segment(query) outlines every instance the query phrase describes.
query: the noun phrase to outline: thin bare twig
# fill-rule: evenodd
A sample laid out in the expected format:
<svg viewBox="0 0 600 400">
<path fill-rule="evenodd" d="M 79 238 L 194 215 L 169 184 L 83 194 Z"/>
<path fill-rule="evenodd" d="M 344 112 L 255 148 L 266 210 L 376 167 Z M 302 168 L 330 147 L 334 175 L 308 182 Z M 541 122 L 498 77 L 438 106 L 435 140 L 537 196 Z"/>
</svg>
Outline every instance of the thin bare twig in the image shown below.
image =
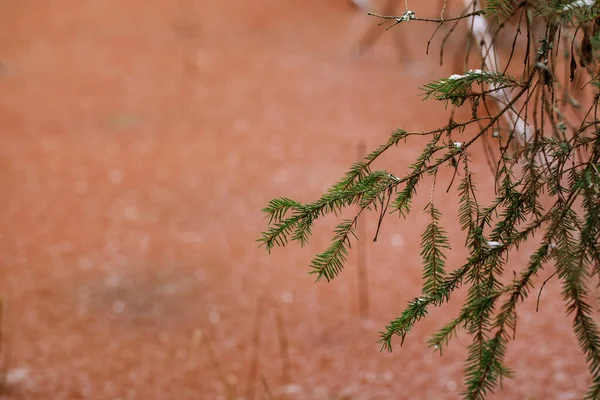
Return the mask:
<svg viewBox="0 0 600 400">
<path fill-rule="evenodd" d="M 538 294 L 536 304 L 536 312 L 540 311 L 539 310 L 539 304 L 541 295 L 544 288 L 547 282 L 556 275 L 557 272 L 555 271 L 552 275 L 545 280 L 542 285 Z"/>
<path fill-rule="evenodd" d="M 474 16 L 478 16 L 485 15 L 485 11 L 479 10 L 474 12 L 463 15 L 456 17 L 442 19 L 420 18 L 415 16 L 407 17 L 406 14 L 402 16 L 382 15 L 370 12 L 368 14 L 369 16 L 373 16 L 378 18 L 385 19 L 384 23 L 388 21 L 394 20 L 398 23 L 412 21 L 431 22 L 435 23 L 439 23 L 459 20 L 467 18 Z"/>
</svg>

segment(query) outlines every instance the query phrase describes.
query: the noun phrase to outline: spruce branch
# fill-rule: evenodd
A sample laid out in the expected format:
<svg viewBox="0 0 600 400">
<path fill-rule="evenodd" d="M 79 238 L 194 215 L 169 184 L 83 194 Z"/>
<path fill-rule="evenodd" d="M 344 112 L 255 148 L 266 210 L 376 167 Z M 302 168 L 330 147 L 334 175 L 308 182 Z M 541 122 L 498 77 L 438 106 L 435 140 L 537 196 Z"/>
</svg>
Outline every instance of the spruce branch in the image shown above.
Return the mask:
<svg viewBox="0 0 600 400">
<path fill-rule="evenodd" d="M 431 201 L 426 209 L 430 216 L 431 220 L 422 236 L 421 249 L 421 255 L 423 259 L 423 278 L 424 282 L 423 289 L 423 293 L 427 295 L 438 291 L 446 274 L 445 269 L 445 256 L 442 249 L 450 249 L 449 240 L 443 229 L 439 226 L 440 214 Z"/>
<path fill-rule="evenodd" d="M 317 274 L 317 281 L 324 277 L 327 281 L 331 280 L 341 272 L 351 246 L 351 239 L 353 236 L 356 240 L 355 228 L 359 217 L 363 211 L 375 206 L 377 199 L 389 192 L 398 185 L 399 181 L 392 175 L 384 171 L 376 171 L 370 175 L 375 181 L 369 185 L 366 178 L 356 184 L 352 189 L 353 191 L 358 187 L 365 190 L 360 192 L 360 195 L 356 197 L 359 207 L 358 211 L 353 219 L 345 220 L 336 227 L 335 235 L 329 247 L 322 253 L 313 258 L 310 265 L 312 269 L 311 274 Z"/>
<path fill-rule="evenodd" d="M 343 180 L 334 185 L 330 190 L 331 191 L 344 190 L 366 176 L 371 172 L 370 168 L 372 163 L 377 160 L 378 157 L 390 148 L 397 145 L 403 139 L 407 138 L 410 134 L 402 129 L 398 128 L 393 131 L 387 143 L 381 145 L 376 149 L 364 157 L 365 160 L 354 163 L 346 174 Z"/>
<path fill-rule="evenodd" d="M 470 70 L 463 75 L 454 74 L 447 78 L 434 81 L 424 85 L 422 89 L 425 93 L 425 99 L 432 99 L 449 102 L 456 106 L 461 106 L 467 99 L 495 92 L 502 89 L 502 90 L 524 86 L 523 84 L 513 77 L 500 72 L 492 71 Z M 477 93 L 472 91 L 472 85 L 475 83 L 480 85 L 485 84 L 492 86 L 490 90 Z"/>
<path fill-rule="evenodd" d="M 574 315 L 574 330 L 579 344 L 584 352 L 595 382 L 600 376 L 600 333 L 592 315 L 592 308 L 587 301 L 588 294 L 587 281 L 589 277 L 589 268 L 585 258 L 578 249 L 579 243 L 574 235 L 576 231 L 574 222 L 577 218 L 573 211 L 566 208 L 563 212 L 565 217 L 560 221 L 556 221 L 553 227 L 555 231 L 557 244 L 553 254 L 559 278 L 563 280 L 563 295 L 567 303 L 567 315 Z M 588 391 L 588 396 L 598 391 L 594 384 Z"/>
<path fill-rule="evenodd" d="M 472 363 L 467 366 L 467 374 L 466 389 L 463 394 L 465 398 L 474 399 L 484 398 L 488 392 L 493 392 L 498 383 L 504 377 L 511 377 L 514 373 L 504 365 L 504 359 L 508 343 L 511 338 L 509 331 L 516 332 L 516 323 L 517 319 L 516 306 L 518 302 L 525 299 L 533 285 L 531 280 L 537 273 L 547 259 L 548 255 L 548 244 L 544 242 L 531 257 L 528 268 L 521 274 L 521 278 L 513 285 L 507 287 L 511 296 L 503 303 L 495 320 L 493 328 L 496 332 L 483 346 L 485 353 L 482 357 L 468 360 Z"/>
<path fill-rule="evenodd" d="M 514 4 L 518 1 L 512 0 L 487 0 L 485 4 L 486 5 L 485 12 L 486 16 L 494 17 L 498 17 L 503 15 L 506 16 L 510 15 L 514 9 Z"/>
<path fill-rule="evenodd" d="M 477 9 L 477 3 L 465 0 L 466 11 L 456 17 L 432 21 L 437 24 L 469 18 L 471 31 L 481 50 L 481 70 L 472 70 L 433 81 L 423 86 L 425 99 L 441 100 L 455 107 L 470 106 L 470 120 L 454 122 L 454 110 L 448 123 L 436 129 L 412 132 L 396 128 L 385 143 L 351 166 L 345 176 L 314 202 L 303 203 L 287 198 L 273 199 L 264 210 L 269 224 L 259 241 L 268 250 L 275 246 L 285 246 L 289 240 L 305 245 L 310 239 L 315 221 L 327 214 L 338 215 L 353 204 L 358 209 L 353 215 L 337 224 L 329 247 L 312 259 L 310 272 L 329 281 L 342 272 L 356 236 L 356 221 L 366 211 L 377 211 L 377 235 L 389 208 L 403 218 L 412 212 L 417 191 L 427 175 L 433 177 L 430 201 L 423 209 L 429 220 L 421 236 L 422 284 L 421 293 L 410 301 L 379 335 L 381 350 L 392 351 L 392 339 L 399 335 L 401 346 L 417 322 L 426 317 L 432 307 L 442 307 L 461 286 L 467 290 L 467 297 L 456 316 L 444 325 L 429 339 L 428 344 L 440 353 L 456 335 L 467 334 L 472 338 L 466 354 L 464 399 L 483 399 L 514 374 L 505 362 L 507 347 L 516 336 L 519 302 L 524 301 L 534 289 L 534 277 L 549 266 L 562 286 L 562 294 L 578 343 L 586 357 L 593 380 L 585 398 L 597 398 L 600 394 L 600 333 L 593 317 L 590 299 L 593 295 L 590 280 L 600 274 L 600 125 L 598 117 L 599 94 L 578 96 L 576 107 L 567 81 L 578 74 L 588 74 L 591 82 L 597 82 L 600 71 L 600 46 L 595 34 L 600 35 L 600 6 L 594 2 L 583 1 L 537 2 L 498 0 L 486 1 L 484 10 Z M 434 191 L 441 168 L 450 168 L 453 175 L 448 192 L 457 176 L 458 222 L 465 233 L 467 256 L 460 265 L 446 265 L 451 242 L 442 226 L 445 219 L 436 205 Z M 390 151 L 401 141 L 426 136 L 428 141 L 405 172 L 398 174 L 372 169 L 383 153 Z M 494 192 L 481 194 L 477 190 L 487 175 L 474 173 L 472 157 L 477 142 L 483 143 Z M 503 30 L 515 30 L 508 62 L 502 67 L 494 39 Z M 525 243 L 538 237 L 542 238 L 526 265 L 508 264 L 509 257 Z M 525 27 L 526 33 L 522 62 L 523 73 L 517 77 L 508 74 L 509 66 L 519 55 L 517 39 Z M 402 16 L 374 15 L 394 24 L 425 19 L 417 17 L 407 6 Z M 561 82 L 557 59 L 562 48 L 565 54 L 565 82 Z M 567 62 L 576 56 L 581 59 L 582 69 Z M 512 18 L 519 18 L 517 27 L 510 27 L 506 22 Z M 508 283 L 505 269 L 513 269 L 514 278 Z M 579 31 L 583 37 L 581 44 L 574 43 Z M 467 139 L 458 138 L 465 132 L 471 133 Z M 546 29 L 536 31 L 534 23 Z"/>
</svg>

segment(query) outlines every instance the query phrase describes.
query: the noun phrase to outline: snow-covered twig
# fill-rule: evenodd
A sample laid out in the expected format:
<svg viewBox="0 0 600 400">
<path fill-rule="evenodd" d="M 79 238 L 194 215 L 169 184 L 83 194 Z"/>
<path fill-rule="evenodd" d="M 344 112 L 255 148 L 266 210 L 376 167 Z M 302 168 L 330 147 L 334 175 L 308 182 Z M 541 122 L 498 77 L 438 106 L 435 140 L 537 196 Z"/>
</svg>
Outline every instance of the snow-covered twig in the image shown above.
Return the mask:
<svg viewBox="0 0 600 400">
<path fill-rule="evenodd" d="M 496 71 L 498 63 L 497 55 L 493 43 L 493 39 L 484 16 L 479 15 L 473 16 L 472 32 L 480 46 L 481 53 L 484 60 L 484 64 L 488 71 Z M 530 140 L 532 136 L 531 131 L 522 118 L 513 109 L 509 109 L 504 115 L 510 125 L 514 127 L 515 137 L 521 146 Z M 490 88 L 498 94 L 496 100 L 505 104 L 509 103 L 511 99 L 509 92 L 506 88 L 498 88 L 496 84 L 492 84 Z M 472 0 L 465 0 L 468 7 Z"/>
</svg>

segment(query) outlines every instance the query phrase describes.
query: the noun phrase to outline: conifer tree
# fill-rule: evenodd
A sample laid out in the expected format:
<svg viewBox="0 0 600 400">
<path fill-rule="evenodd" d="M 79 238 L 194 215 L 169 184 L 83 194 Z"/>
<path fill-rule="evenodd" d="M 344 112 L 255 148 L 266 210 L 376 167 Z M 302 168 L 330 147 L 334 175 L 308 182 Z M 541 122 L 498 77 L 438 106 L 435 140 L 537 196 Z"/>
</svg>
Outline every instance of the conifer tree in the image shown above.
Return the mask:
<svg viewBox="0 0 600 400">
<path fill-rule="evenodd" d="M 380 335 L 381 349 L 391 351 L 395 336 L 403 343 L 415 324 L 432 310 L 450 301 L 455 290 L 465 286 L 468 295 L 457 316 L 430 337 L 429 346 L 441 353 L 460 329 L 472 338 L 466 354 L 464 399 L 483 399 L 497 388 L 502 379 L 513 375 L 504 357 L 515 330 L 519 303 L 541 288 L 534 286 L 534 278 L 544 269 L 560 280 L 566 313 L 570 316 L 579 346 L 586 358 L 593 381 L 584 398 L 600 399 L 600 335 L 591 304 L 600 270 L 600 123 L 598 116 L 600 77 L 600 2 L 589 0 L 487 0 L 483 5 L 468 0 L 462 13 L 451 16 L 442 14 L 439 19 L 421 18 L 408 8 L 400 16 L 370 15 L 389 27 L 402 23 L 428 22 L 439 26 L 465 24 L 470 31 L 470 46 L 481 46 L 481 68 L 434 80 L 422 88 L 426 99 L 444 102 L 452 111 L 449 123 L 429 132 L 411 132 L 398 127 L 385 142 L 350 167 L 347 173 L 316 201 L 304 203 L 287 198 L 275 198 L 263 209 L 269 224 L 259 241 L 268 251 L 291 240 L 304 246 L 310 239 L 314 222 L 328 213 L 338 215 L 344 208 L 357 207 L 353 217 L 338 223 L 329 247 L 313 258 L 309 269 L 318 279 L 332 280 L 343 271 L 355 234 L 357 221 L 362 212 L 374 210 L 380 214 L 379 223 L 390 212 L 403 217 L 414 211 L 413 200 L 425 177 L 433 176 L 433 187 L 421 188 L 433 192 L 438 172 L 447 168 L 455 174 L 454 188 L 459 204 L 458 221 L 466 236 L 468 256 L 462 265 L 448 265 L 445 260 L 450 241 L 441 224 L 441 214 L 432 195 L 428 204 L 419 205 L 431 220 L 422 234 L 423 287 Z M 398 173 L 375 169 L 379 156 L 416 137 L 428 137 L 428 142 L 406 172 Z M 513 277 L 504 277 L 508 255 L 535 237 L 536 248 L 529 256 L 529 262 Z M 492 173 L 486 177 L 474 175 L 472 155 L 482 140 L 490 151 L 485 154 Z M 477 181 L 493 178 L 496 189 L 493 200 L 487 204 L 477 199 Z M 500 63 L 494 45 L 499 34 L 513 39 L 506 61 Z M 454 120 L 454 109 L 467 107 L 469 118 Z"/>
</svg>

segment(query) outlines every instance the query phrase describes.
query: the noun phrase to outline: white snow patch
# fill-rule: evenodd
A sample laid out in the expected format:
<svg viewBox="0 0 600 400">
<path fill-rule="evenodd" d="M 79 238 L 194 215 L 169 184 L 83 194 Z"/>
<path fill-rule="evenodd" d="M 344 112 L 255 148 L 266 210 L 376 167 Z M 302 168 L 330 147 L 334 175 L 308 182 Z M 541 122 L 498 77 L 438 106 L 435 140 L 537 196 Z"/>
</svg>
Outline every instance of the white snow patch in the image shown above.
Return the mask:
<svg viewBox="0 0 600 400">
<path fill-rule="evenodd" d="M 394 247 L 399 248 L 403 246 L 404 244 L 404 240 L 402 235 L 398 233 L 395 234 L 391 236 L 391 245 Z"/>
<path fill-rule="evenodd" d="M 290 394 L 298 394 L 298 393 L 302 392 L 302 387 L 296 384 L 288 384 L 290 385 L 286 385 L 284 389 L 285 393 Z"/>
<path fill-rule="evenodd" d="M 457 389 L 457 385 L 456 381 L 452 380 L 448 380 L 446 383 L 446 388 L 451 391 L 455 391 Z"/>
<path fill-rule="evenodd" d="M 16 369 L 11 369 L 6 373 L 5 380 L 6 385 L 13 385 L 28 379 L 29 375 L 29 372 L 27 368 L 14 368 Z"/>
<path fill-rule="evenodd" d="M 387 382 L 391 382 L 393 380 L 394 376 L 393 372 L 388 370 L 386 371 L 385 371 L 383 375 L 383 379 Z"/>
<path fill-rule="evenodd" d="M 482 75 L 484 72 L 480 69 L 476 69 L 474 70 L 470 70 L 469 69 L 468 74 L 478 75 Z"/>
<path fill-rule="evenodd" d="M 117 301 L 113 303 L 112 309 L 115 314 L 121 314 L 125 309 L 125 303 L 121 301 Z"/>
<path fill-rule="evenodd" d="M 411 20 L 411 19 L 415 19 L 416 15 L 414 11 L 408 10 L 404 12 L 404 14 L 400 17 L 396 17 L 396 21 L 399 22 L 403 21 L 407 22 Z"/>
<path fill-rule="evenodd" d="M 368 383 L 374 383 L 376 380 L 376 375 L 373 373 L 366 373 L 365 376 L 365 381 Z"/>
<path fill-rule="evenodd" d="M 569 391 L 560 393 L 557 399 L 560 400 L 570 400 L 578 398 L 579 394 L 576 392 L 572 391 Z"/>
<path fill-rule="evenodd" d="M 210 311 L 208 318 L 211 323 L 216 324 L 220 322 L 220 314 L 216 311 L 212 311 L 211 313 Z"/>
<path fill-rule="evenodd" d="M 370 7 L 369 0 L 351 0 L 352 4 L 361 10 L 362 11 L 367 12 Z"/>
<path fill-rule="evenodd" d="M 294 300 L 294 294 L 288 291 L 289 292 L 286 292 L 282 293 L 281 298 L 283 302 L 287 304 L 291 304 Z"/>
<path fill-rule="evenodd" d="M 375 323 L 373 320 L 369 319 L 363 319 L 362 321 L 362 325 L 364 329 L 369 330 L 371 330 L 375 328 Z"/>
<path fill-rule="evenodd" d="M 563 11 L 567 11 L 575 9 L 575 8 L 590 7 L 594 6 L 595 2 L 595 0 L 578 0 L 568 4 L 567 4 L 563 7 Z"/>
</svg>

